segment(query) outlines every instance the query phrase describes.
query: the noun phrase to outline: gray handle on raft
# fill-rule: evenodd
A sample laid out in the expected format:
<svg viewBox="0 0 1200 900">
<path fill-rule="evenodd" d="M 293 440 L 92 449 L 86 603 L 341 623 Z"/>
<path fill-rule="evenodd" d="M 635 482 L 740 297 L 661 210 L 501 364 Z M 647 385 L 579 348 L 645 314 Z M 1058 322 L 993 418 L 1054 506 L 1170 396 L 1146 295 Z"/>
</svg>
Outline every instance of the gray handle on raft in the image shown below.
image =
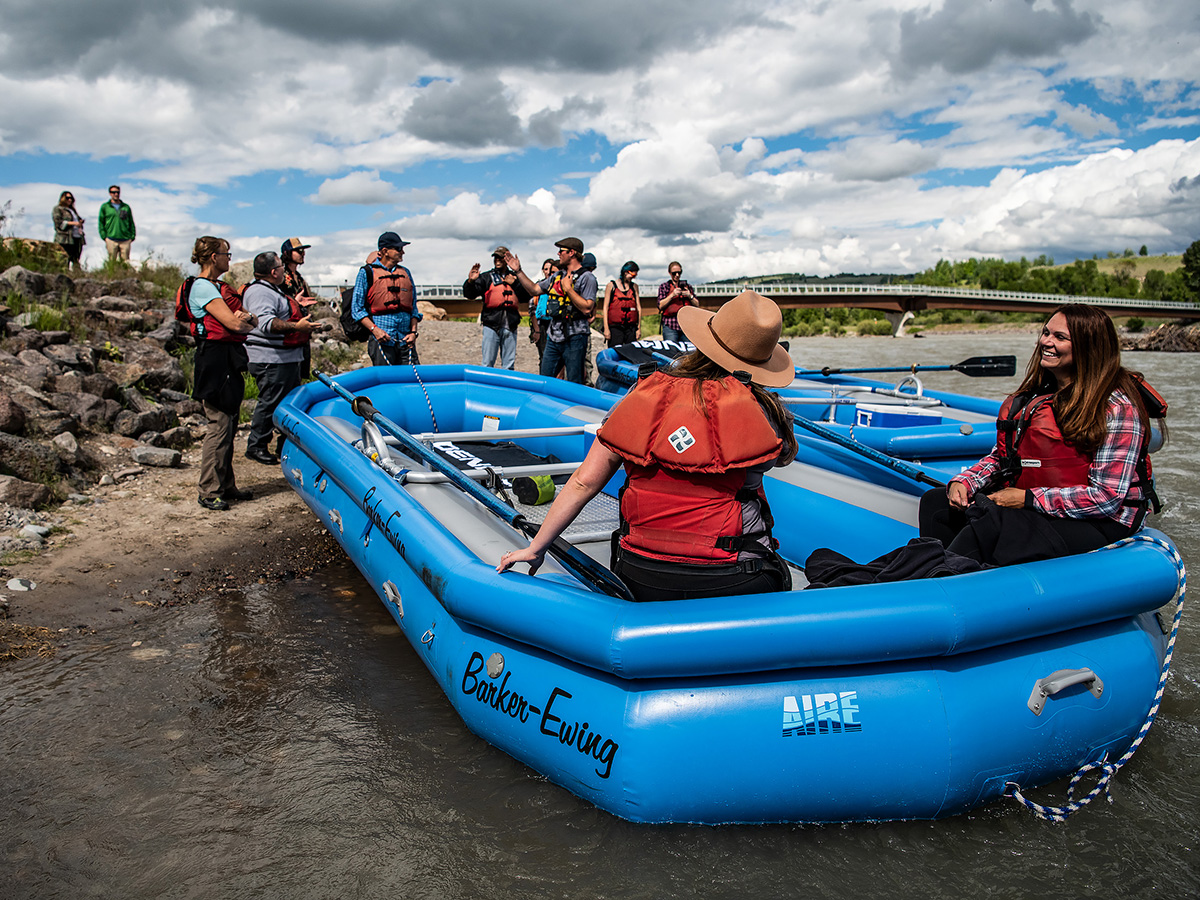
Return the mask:
<svg viewBox="0 0 1200 900">
<path fill-rule="evenodd" d="M 1103 694 L 1104 686 L 1102 681 L 1090 668 L 1068 669 L 1059 670 L 1035 682 L 1027 706 L 1034 714 L 1040 716 L 1047 698 L 1069 687 L 1079 684 L 1088 684 L 1090 691 L 1097 699 Z"/>
</svg>

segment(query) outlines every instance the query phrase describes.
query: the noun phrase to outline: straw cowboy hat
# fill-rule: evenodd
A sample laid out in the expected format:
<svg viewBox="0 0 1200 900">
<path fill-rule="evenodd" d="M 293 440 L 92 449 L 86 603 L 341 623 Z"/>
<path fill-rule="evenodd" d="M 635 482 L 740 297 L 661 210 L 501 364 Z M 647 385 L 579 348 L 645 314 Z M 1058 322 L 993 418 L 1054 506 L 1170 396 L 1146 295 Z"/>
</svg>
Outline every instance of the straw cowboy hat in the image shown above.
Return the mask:
<svg viewBox="0 0 1200 900">
<path fill-rule="evenodd" d="M 752 381 L 766 387 L 787 387 L 795 378 L 795 368 L 788 351 L 778 344 L 782 328 L 782 316 L 776 303 L 748 289 L 727 302 L 716 313 L 693 306 L 684 306 L 677 314 L 679 326 L 689 340 L 706 356 L 730 372 L 744 371 L 749 373 Z"/>
</svg>

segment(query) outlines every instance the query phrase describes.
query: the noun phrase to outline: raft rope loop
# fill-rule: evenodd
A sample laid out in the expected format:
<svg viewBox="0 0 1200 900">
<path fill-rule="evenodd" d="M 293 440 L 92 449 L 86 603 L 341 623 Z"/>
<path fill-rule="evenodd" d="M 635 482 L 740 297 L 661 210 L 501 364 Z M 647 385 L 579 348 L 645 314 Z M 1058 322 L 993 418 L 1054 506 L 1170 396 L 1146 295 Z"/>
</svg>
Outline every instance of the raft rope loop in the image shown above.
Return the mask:
<svg viewBox="0 0 1200 900">
<path fill-rule="evenodd" d="M 409 346 L 407 357 L 408 361 L 411 366 L 415 377 L 425 397 L 430 415 L 432 424 L 432 431 L 436 432 L 440 431 L 429 394 L 420 376 L 417 364 L 415 360 L 416 354 L 415 341 L 414 344 Z M 387 354 L 380 345 L 380 355 L 386 360 L 389 365 L 393 364 Z"/>
<path fill-rule="evenodd" d="M 1028 799 L 1015 782 L 1008 782 L 1006 786 L 1009 790 L 1004 794 L 1022 804 L 1042 819 L 1053 822 L 1062 822 L 1086 806 L 1103 792 L 1110 805 L 1113 801 L 1111 793 L 1111 783 L 1116 774 L 1133 756 L 1140 746 L 1158 714 L 1170 669 L 1175 644 L 1181 621 L 1186 591 L 1186 567 L 1176 548 L 1161 539 L 1139 533 L 1093 552 L 1101 552 L 1136 542 L 1152 543 L 1164 549 L 1178 570 L 1178 584 L 1173 598 L 1175 609 L 1169 638 L 1155 695 L 1145 720 L 1127 751 L 1115 763 L 1104 760 L 1085 764 L 1072 776 L 1067 789 L 1065 805 L 1057 807 L 1045 806 Z M 1092 770 L 1099 770 L 1102 774 L 1089 792 L 1078 800 L 1074 799 L 1075 790 L 1081 779 Z"/>
</svg>

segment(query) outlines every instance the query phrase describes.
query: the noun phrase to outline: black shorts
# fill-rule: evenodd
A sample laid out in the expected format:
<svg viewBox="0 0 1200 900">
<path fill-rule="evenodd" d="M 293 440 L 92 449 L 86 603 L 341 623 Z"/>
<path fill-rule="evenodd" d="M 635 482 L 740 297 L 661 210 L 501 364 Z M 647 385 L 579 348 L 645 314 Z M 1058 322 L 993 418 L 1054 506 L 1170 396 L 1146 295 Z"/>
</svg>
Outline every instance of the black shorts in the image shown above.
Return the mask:
<svg viewBox="0 0 1200 900">
<path fill-rule="evenodd" d="M 749 594 L 790 590 L 792 585 L 790 570 L 784 560 L 774 553 L 731 564 L 716 565 L 671 563 L 647 558 L 617 546 L 612 570 L 627 586 L 636 601 L 642 602 Z"/>
</svg>

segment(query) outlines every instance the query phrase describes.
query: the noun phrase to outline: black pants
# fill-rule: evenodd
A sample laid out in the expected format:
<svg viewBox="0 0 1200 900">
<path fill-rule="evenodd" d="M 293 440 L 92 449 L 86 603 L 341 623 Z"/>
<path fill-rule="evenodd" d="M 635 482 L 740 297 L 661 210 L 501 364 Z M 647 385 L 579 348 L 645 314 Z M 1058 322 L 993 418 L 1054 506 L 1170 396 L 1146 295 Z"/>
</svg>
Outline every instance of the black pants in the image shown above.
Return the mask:
<svg viewBox="0 0 1200 900">
<path fill-rule="evenodd" d="M 610 336 L 606 346 L 610 348 L 636 340 L 636 336 L 639 323 L 635 321 L 628 324 L 609 323 Z"/>
<path fill-rule="evenodd" d="M 415 342 L 410 344 L 402 340 L 395 340 L 380 344 L 373 336 L 368 339 L 368 353 L 373 365 L 397 365 L 420 364 Z"/>
<path fill-rule="evenodd" d="M 1048 515 L 1038 510 L 1003 508 L 979 493 L 966 511 L 950 507 L 945 489 L 933 488 L 922 496 L 919 509 L 920 536 L 937 538 L 950 552 L 969 557 L 984 564 L 1000 566 L 1089 552 L 1131 535 L 1134 529 L 1108 518 L 1075 519 Z"/>
<path fill-rule="evenodd" d="M 636 601 L 645 602 L 749 594 L 790 590 L 792 585 L 790 571 L 782 558 L 775 554 L 728 565 L 689 565 L 664 562 L 647 558 L 618 547 L 612 570 L 628 587 Z"/>
<path fill-rule="evenodd" d="M 249 363 L 249 372 L 255 379 L 258 389 L 258 399 L 252 415 L 249 435 L 247 439 L 247 450 L 269 452 L 271 435 L 274 429 L 273 414 L 280 403 L 289 392 L 300 385 L 300 362 L 287 363 Z"/>
</svg>

